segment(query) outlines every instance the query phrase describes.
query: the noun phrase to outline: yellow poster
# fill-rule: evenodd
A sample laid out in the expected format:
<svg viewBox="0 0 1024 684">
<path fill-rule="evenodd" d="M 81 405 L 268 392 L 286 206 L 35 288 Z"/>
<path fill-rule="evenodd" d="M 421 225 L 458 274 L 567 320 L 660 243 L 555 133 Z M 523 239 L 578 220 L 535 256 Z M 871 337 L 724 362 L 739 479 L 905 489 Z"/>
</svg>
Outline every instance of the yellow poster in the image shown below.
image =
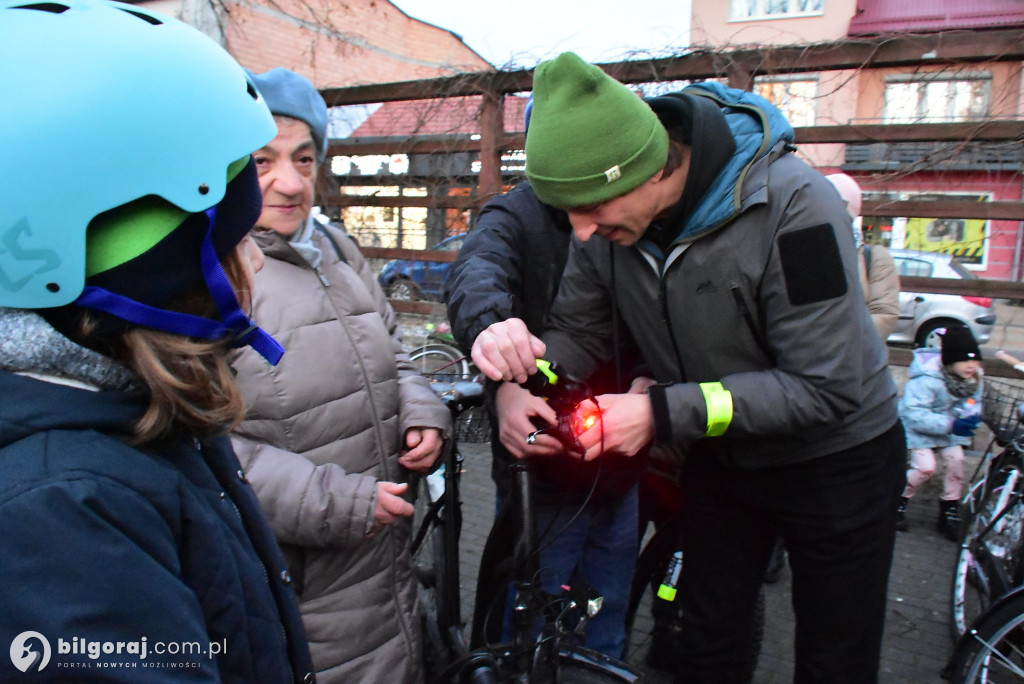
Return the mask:
<svg viewBox="0 0 1024 684">
<path fill-rule="evenodd" d="M 937 252 L 958 256 L 962 262 L 972 264 L 983 264 L 987 221 L 978 219 L 944 219 L 908 218 L 906 228 L 905 249 L 926 252 Z"/>
</svg>

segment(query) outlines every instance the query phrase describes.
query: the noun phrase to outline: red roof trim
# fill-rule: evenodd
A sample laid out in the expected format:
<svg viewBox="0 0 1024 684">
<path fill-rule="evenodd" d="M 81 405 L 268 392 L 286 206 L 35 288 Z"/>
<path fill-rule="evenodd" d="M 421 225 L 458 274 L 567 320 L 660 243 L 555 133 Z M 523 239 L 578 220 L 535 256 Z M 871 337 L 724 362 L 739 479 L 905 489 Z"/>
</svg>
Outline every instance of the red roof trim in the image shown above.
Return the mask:
<svg viewBox="0 0 1024 684">
<path fill-rule="evenodd" d="M 956 29 L 972 29 L 1024 27 L 1024 7 L 1019 0 L 858 0 L 856 14 L 851 20 L 848 35 L 853 36 L 873 35 L 887 33 L 932 32 Z"/>
</svg>

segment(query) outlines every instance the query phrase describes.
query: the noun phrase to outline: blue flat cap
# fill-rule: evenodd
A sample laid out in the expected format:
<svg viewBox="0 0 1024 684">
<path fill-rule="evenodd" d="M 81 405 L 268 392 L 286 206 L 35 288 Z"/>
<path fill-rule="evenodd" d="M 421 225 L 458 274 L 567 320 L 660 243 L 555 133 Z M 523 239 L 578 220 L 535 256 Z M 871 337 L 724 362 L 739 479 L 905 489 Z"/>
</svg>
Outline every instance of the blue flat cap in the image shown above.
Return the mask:
<svg viewBox="0 0 1024 684">
<path fill-rule="evenodd" d="M 326 153 L 328 113 L 326 103 L 310 80 L 304 76 L 288 69 L 278 67 L 261 74 L 246 70 L 264 99 L 272 114 L 286 116 L 303 121 L 309 126 L 314 143 L 317 149 L 318 161 L 322 161 Z"/>
</svg>

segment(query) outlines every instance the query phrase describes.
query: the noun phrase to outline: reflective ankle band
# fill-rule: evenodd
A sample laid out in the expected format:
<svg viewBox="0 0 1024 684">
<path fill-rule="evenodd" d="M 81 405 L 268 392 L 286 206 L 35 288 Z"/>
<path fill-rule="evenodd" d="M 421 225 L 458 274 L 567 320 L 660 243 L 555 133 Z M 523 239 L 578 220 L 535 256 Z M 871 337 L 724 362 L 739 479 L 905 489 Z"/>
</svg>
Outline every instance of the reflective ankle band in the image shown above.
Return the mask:
<svg viewBox="0 0 1024 684">
<path fill-rule="evenodd" d="M 731 422 L 733 415 L 733 405 L 731 392 L 725 389 L 721 383 L 701 383 L 700 387 L 706 401 L 707 417 L 707 425 L 706 436 L 719 436 L 725 433 Z"/>
</svg>

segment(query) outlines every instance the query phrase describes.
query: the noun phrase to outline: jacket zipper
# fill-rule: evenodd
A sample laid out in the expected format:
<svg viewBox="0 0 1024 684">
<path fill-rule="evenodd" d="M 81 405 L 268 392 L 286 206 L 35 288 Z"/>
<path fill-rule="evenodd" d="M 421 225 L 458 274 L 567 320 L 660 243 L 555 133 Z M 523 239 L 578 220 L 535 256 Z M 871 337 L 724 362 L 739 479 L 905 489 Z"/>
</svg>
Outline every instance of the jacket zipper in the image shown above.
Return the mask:
<svg viewBox="0 0 1024 684">
<path fill-rule="evenodd" d="M 749 329 L 756 344 L 767 359 L 774 359 L 763 333 L 761 327 L 757 325 L 739 287 L 737 286 L 731 286 L 731 293 L 736 304 Z"/>
<path fill-rule="evenodd" d="M 381 457 L 380 461 L 381 481 L 397 481 L 391 471 L 383 436 L 380 432 L 380 427 L 382 423 L 376 403 L 369 376 L 361 357 L 357 355 L 361 374 L 364 380 L 370 408 L 373 414 L 375 429 Z M 400 603 L 396 600 L 394 604 L 396 617 L 406 642 L 408 650 L 414 651 L 413 644 L 412 627 L 409 623 Z M 391 537 L 388 542 L 391 548 L 393 562 L 390 569 L 391 586 L 398 586 L 397 565 L 402 551 L 396 548 L 393 532 L 389 531 L 381 531 Z M 327 298 L 334 310 L 336 319 L 347 337 L 351 342 L 351 334 L 342 314 L 336 307 L 329 294 Z M 312 268 L 326 289 L 331 286 L 329 280 L 319 267 Z M 404 441 L 404 435 L 400 434 L 398 447 L 400 451 Z M 340 261 L 348 265 L 342 254 L 338 251 Z M 400 378 L 396 378 L 396 382 L 400 382 Z M 329 235 L 322 233 L 329 239 Z"/>
<path fill-rule="evenodd" d="M 667 296 L 666 281 L 664 277 L 659 277 L 659 300 L 661 308 L 662 317 L 672 344 L 672 348 L 676 359 L 680 374 L 680 382 L 684 383 L 688 381 L 685 367 L 679 350 L 678 343 L 674 330 L 667 300 Z"/>
<path fill-rule="evenodd" d="M 238 521 L 242 532 L 248 540 L 263 574 L 265 584 L 270 591 L 276 608 L 283 621 L 279 626 L 280 632 L 288 657 L 289 665 L 293 675 L 293 681 L 297 681 L 295 667 L 296 663 L 292 662 L 291 651 L 291 642 L 283 623 L 284 616 L 278 604 L 277 594 L 271 583 L 264 559 L 259 553 L 251 538 L 240 511 L 225 487 L 221 484 L 222 498 L 230 507 Z M 194 445 L 202 460 L 206 461 L 202 443 L 196 438 Z"/>
</svg>

